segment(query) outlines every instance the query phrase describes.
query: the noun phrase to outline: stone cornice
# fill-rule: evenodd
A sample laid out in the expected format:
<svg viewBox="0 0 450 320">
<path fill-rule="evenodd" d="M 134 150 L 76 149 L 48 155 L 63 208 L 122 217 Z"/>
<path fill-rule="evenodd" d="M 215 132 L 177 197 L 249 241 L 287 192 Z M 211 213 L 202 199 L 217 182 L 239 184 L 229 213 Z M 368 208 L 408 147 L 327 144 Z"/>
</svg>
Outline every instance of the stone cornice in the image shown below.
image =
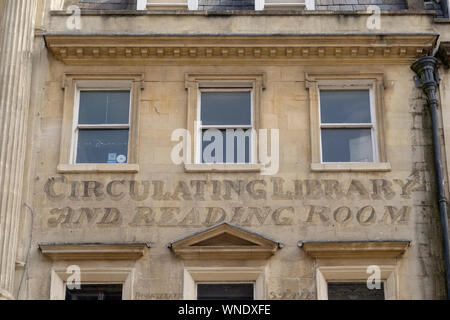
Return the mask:
<svg viewBox="0 0 450 320">
<path fill-rule="evenodd" d="M 322 241 L 312 241 L 310 242 L 305 242 L 299 243 L 299 246 L 310 256 L 314 258 L 397 258 L 405 253 L 410 244 L 410 241 Z"/>
<path fill-rule="evenodd" d="M 248 62 L 297 60 L 302 61 L 321 60 L 339 60 L 343 62 L 352 62 L 359 60 L 366 63 L 387 62 L 397 63 L 402 62 L 409 62 L 421 56 L 427 55 L 432 49 L 437 37 L 435 34 L 397 35 L 373 35 L 369 34 L 359 35 L 288 35 L 284 36 L 276 35 L 249 35 L 231 36 L 203 35 L 199 36 L 161 35 L 54 35 L 46 34 L 45 38 L 47 46 L 57 59 L 67 64 L 102 64 L 115 63 L 119 61 L 126 64 L 140 63 L 144 60 L 186 61 L 186 63 L 201 62 L 208 60 L 243 60 Z"/>
<path fill-rule="evenodd" d="M 145 249 L 150 247 L 151 243 L 44 243 L 39 244 L 39 248 L 43 255 L 48 257 L 53 260 L 136 260 L 142 257 L 144 254 Z"/>
</svg>

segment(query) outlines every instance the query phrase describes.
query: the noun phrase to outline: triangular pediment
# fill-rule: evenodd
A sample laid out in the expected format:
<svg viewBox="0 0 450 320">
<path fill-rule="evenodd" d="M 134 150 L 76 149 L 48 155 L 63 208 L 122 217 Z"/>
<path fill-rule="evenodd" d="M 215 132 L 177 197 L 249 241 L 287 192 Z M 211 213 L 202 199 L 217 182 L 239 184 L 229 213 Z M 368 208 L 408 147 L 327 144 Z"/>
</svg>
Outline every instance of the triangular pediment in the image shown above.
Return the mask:
<svg viewBox="0 0 450 320">
<path fill-rule="evenodd" d="M 280 246 L 279 242 L 273 240 L 267 237 L 234 225 L 227 223 L 221 223 L 182 238 L 169 244 L 169 246 L 174 252 L 176 256 L 185 259 L 266 259 L 273 255 Z"/>
<path fill-rule="evenodd" d="M 259 244 L 254 243 L 242 238 L 238 237 L 226 232 L 223 233 L 218 235 L 202 241 L 192 245 L 193 246 L 254 246 Z"/>
</svg>

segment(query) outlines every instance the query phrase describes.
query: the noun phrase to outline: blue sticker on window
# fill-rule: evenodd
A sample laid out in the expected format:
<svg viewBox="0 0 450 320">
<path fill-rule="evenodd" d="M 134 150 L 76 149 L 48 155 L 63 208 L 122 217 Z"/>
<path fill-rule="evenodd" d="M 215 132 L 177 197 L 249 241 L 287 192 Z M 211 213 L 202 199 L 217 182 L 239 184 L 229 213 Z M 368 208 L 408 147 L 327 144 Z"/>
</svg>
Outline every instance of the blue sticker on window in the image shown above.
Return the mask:
<svg viewBox="0 0 450 320">
<path fill-rule="evenodd" d="M 117 163 L 117 153 L 109 153 L 108 155 L 108 159 L 107 163 Z"/>
</svg>

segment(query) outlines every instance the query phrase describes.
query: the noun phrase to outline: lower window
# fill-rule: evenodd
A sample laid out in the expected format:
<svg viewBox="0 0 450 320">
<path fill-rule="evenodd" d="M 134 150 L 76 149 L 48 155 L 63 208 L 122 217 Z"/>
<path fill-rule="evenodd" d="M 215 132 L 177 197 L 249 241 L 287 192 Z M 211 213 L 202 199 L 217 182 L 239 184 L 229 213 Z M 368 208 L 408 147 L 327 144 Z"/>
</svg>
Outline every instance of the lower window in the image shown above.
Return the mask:
<svg viewBox="0 0 450 320">
<path fill-rule="evenodd" d="M 80 289 L 72 289 L 66 288 L 66 293 L 65 300 L 81 300 L 86 301 L 109 300 L 122 300 L 123 284 L 82 284 Z"/>
<path fill-rule="evenodd" d="M 385 300 L 384 284 L 382 281 L 380 284 L 380 288 L 368 289 L 367 283 L 349 282 L 328 282 L 328 300 Z"/>
<path fill-rule="evenodd" d="M 254 283 L 197 283 L 197 299 L 200 300 L 254 300 Z"/>
</svg>

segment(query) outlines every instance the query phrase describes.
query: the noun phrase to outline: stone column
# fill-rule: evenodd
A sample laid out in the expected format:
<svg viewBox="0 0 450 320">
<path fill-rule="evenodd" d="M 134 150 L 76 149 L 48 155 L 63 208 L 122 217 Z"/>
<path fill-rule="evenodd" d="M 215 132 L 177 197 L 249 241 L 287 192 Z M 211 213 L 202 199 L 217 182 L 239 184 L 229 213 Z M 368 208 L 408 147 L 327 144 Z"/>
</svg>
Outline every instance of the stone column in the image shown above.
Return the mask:
<svg viewBox="0 0 450 320">
<path fill-rule="evenodd" d="M 36 7 L 36 0 L 1 0 L 3 4 L 3 35 L 1 40 L 0 71 L 0 299 L 13 299 L 15 267 L 18 245 L 18 239 L 20 215 L 23 208 L 21 196 L 23 184 L 24 163 L 26 148 L 26 133 L 29 103 L 31 79 L 31 58 L 34 34 L 34 23 Z"/>
</svg>

